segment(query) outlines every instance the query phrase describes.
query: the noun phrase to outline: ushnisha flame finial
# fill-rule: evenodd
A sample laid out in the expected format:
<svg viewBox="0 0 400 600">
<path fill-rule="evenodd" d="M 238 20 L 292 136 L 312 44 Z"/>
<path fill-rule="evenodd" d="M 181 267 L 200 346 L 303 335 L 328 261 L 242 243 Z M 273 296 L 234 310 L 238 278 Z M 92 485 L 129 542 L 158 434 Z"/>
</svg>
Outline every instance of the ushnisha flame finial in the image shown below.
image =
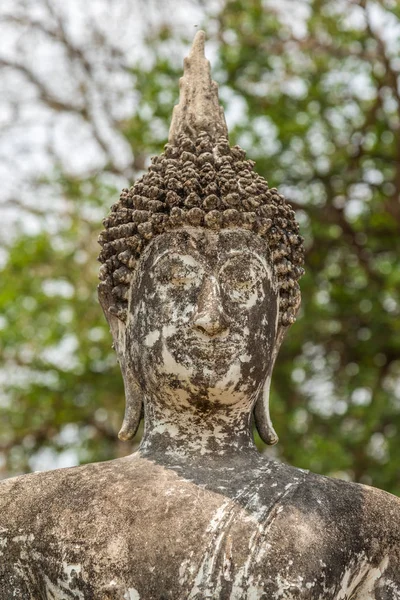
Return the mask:
<svg viewBox="0 0 400 600">
<path fill-rule="evenodd" d="M 204 31 L 197 31 L 189 56 L 184 59 L 184 74 L 180 81 L 180 97 L 179 104 L 174 107 L 169 134 L 169 143 L 176 144 L 179 134 L 185 134 L 194 139 L 200 131 L 206 131 L 212 140 L 219 136 L 228 136 L 223 108 L 219 105 L 218 86 L 211 78 L 210 63 L 206 58 L 204 53 L 205 35 Z"/>
</svg>

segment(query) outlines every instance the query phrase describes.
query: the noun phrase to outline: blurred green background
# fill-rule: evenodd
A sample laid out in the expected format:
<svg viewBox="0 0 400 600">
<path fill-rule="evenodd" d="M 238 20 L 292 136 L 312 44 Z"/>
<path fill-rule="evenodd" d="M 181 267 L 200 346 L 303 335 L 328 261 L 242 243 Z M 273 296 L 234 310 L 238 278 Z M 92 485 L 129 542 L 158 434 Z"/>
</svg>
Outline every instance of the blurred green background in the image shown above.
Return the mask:
<svg viewBox="0 0 400 600">
<path fill-rule="evenodd" d="M 96 297 L 98 238 L 103 218 L 125 184 L 138 176 L 166 141 L 172 108 L 177 101 L 182 62 L 197 28 L 205 28 L 209 41 L 206 49 L 226 112 L 232 144 L 239 143 L 272 187 L 277 186 L 294 206 L 306 241 L 306 274 L 301 283 L 303 299 L 301 312 L 280 353 L 273 379 L 270 410 L 281 443 L 265 452 L 297 467 L 373 485 L 400 495 L 400 104 L 400 5 L 397 1 L 295 0 L 280 2 L 249 0 L 182 3 L 180 20 L 153 2 L 153 16 L 138 2 L 125 3 L 128 12 L 142 23 L 140 46 L 119 43 L 92 19 L 80 41 L 73 33 L 74 18 L 62 11 L 56 2 L 43 1 L 43 12 L 31 13 L 21 0 L 5 8 L 0 22 L 29 39 L 17 57 L 0 57 L 0 69 L 10 77 L 15 71 L 20 90 L 37 90 L 35 97 L 56 120 L 69 114 L 79 119 L 64 130 L 65 139 L 74 135 L 81 122 L 92 134 L 101 158 L 82 169 L 75 167 L 89 155 L 74 149 L 74 168 L 55 152 L 64 139 L 51 146 L 52 166 L 31 176 L 10 201 L 22 217 L 10 235 L 2 235 L 0 303 L 0 472 L 3 477 L 33 470 L 109 459 L 130 453 L 136 445 L 117 441 L 124 408 L 123 386 L 108 330 Z M 63 78 L 58 82 L 27 56 L 37 51 L 33 34 L 54 50 L 52 68 L 63 69 Z M 97 115 L 99 106 L 108 119 L 109 138 Z M 118 162 L 118 144 L 108 143 L 113 135 L 128 158 Z"/>
</svg>

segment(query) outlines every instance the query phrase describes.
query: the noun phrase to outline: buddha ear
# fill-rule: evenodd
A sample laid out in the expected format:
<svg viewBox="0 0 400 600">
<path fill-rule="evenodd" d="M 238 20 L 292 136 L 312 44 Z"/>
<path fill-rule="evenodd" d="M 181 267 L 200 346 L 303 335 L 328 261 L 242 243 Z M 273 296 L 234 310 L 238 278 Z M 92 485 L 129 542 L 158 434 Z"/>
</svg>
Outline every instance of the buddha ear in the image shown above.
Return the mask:
<svg viewBox="0 0 400 600">
<path fill-rule="evenodd" d="M 128 360 L 128 356 L 126 350 L 126 322 L 121 317 L 121 313 L 116 313 L 111 310 L 115 302 L 111 292 L 110 288 L 104 281 L 98 285 L 98 293 L 99 301 L 109 325 L 113 340 L 113 347 L 115 348 L 123 377 L 125 394 L 125 412 L 122 426 L 118 435 L 120 440 L 127 441 L 133 438 L 137 431 L 142 415 L 142 392 L 139 384 Z"/>
<path fill-rule="evenodd" d="M 279 440 L 278 436 L 275 431 L 270 417 L 269 404 L 269 396 L 271 376 L 269 374 L 254 407 L 254 419 L 257 430 L 262 440 L 268 445 L 275 445 Z"/>
<path fill-rule="evenodd" d="M 115 310 L 115 300 L 112 295 L 111 290 L 111 286 L 105 282 L 101 282 L 97 288 L 99 301 L 108 324 L 114 341 L 114 346 L 118 354 L 118 347 L 120 344 L 120 338 L 124 337 L 125 322 Z"/>
<path fill-rule="evenodd" d="M 142 390 L 136 378 L 133 374 L 131 370 L 125 368 L 120 360 L 122 376 L 123 375 L 125 394 L 125 412 L 122 426 L 119 432 L 118 436 L 120 440 L 125 441 L 131 440 L 137 432 L 143 412 Z"/>
<path fill-rule="evenodd" d="M 254 421 L 258 432 L 262 440 L 268 445 L 274 445 L 278 443 L 279 438 L 274 428 L 271 420 L 269 406 L 270 386 L 272 373 L 275 362 L 277 356 L 282 342 L 286 334 L 288 328 L 279 324 L 274 345 L 274 351 L 272 356 L 268 374 L 256 402 L 253 413 L 254 417 Z"/>
</svg>

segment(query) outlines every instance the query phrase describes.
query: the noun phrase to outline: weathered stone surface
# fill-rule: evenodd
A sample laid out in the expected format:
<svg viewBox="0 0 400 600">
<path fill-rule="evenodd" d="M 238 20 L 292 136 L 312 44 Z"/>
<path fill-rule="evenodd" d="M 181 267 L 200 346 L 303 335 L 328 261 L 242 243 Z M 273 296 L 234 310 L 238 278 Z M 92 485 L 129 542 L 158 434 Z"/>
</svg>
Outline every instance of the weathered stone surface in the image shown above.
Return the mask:
<svg viewBox="0 0 400 600">
<path fill-rule="evenodd" d="M 187 462 L 183 460 L 165 461 L 162 457 L 144 458 L 139 454 L 111 462 L 20 477 L 3 483 L 0 496 L 1 600 L 56 599 L 91 600 L 120 599 L 259 599 L 398 599 L 400 592 L 399 569 L 400 512 L 398 499 L 378 490 L 310 474 L 263 458 L 254 452 L 231 462 L 208 459 Z"/>
<path fill-rule="evenodd" d="M 212 146 L 221 128 L 185 109 L 185 102 L 200 102 L 208 84 L 204 61 L 196 53 L 203 40 L 197 40 L 188 81 L 196 81 L 195 68 L 202 69 L 200 86 L 186 90 L 171 133 L 172 141 L 181 129 L 185 136 L 167 152 L 188 163 L 186 177 L 190 184 L 180 186 L 174 175 L 169 191 L 165 181 L 170 167 L 150 173 L 154 186 L 142 181 L 135 193 L 125 192 L 105 224 L 99 297 L 110 327 L 125 383 L 127 408 L 120 436 L 129 439 L 135 432 L 144 406 L 145 432 L 139 451 L 127 458 L 69 469 L 27 475 L 0 483 L 0 600 L 367 600 L 400 600 L 400 500 L 384 492 L 364 486 L 318 476 L 262 457 L 251 439 L 253 418 L 267 443 L 278 441 L 269 417 L 269 385 L 278 349 L 299 305 L 298 276 L 303 253 L 294 217 L 282 199 L 251 174 L 237 193 L 224 189 L 238 178 L 229 167 L 239 155 L 219 140 L 217 150 Z M 221 182 L 211 171 L 211 162 L 222 155 L 231 157 L 222 168 Z M 277 228 L 267 227 L 260 206 L 276 220 Z M 190 143 L 206 144 L 194 162 Z M 214 116 L 216 89 L 213 85 L 211 103 Z M 187 115 L 190 127 L 181 126 Z M 199 168 L 203 178 L 195 182 Z M 236 209 L 220 206 L 225 201 Z"/>
<path fill-rule="evenodd" d="M 205 33 L 199 30 L 195 37 L 192 49 L 188 57 L 184 61 L 185 74 L 180 81 L 180 102 L 174 109 L 169 134 L 169 142 L 175 146 L 181 134 L 195 135 L 199 130 L 208 131 L 213 137 L 222 136 L 227 137 L 228 133 L 223 110 L 219 103 L 217 84 L 211 80 L 210 65 L 204 55 Z"/>
</svg>

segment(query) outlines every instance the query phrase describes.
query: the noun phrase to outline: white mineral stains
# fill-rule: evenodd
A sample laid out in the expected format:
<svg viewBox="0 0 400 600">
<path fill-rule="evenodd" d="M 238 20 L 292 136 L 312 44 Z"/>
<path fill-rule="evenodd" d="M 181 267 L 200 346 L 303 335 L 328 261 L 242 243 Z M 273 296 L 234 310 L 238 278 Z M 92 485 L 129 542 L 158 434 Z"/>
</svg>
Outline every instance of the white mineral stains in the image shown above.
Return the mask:
<svg viewBox="0 0 400 600">
<path fill-rule="evenodd" d="M 81 573 L 81 566 L 77 564 L 70 564 L 64 561 L 62 564 L 63 570 L 63 578 L 58 578 L 56 583 L 52 582 L 47 575 L 44 575 L 44 580 L 46 587 L 45 589 L 46 593 L 46 600 L 66 600 L 66 598 L 70 598 L 74 600 L 86 600 L 83 592 L 78 590 L 75 584 L 75 577 Z"/>
<path fill-rule="evenodd" d="M 283 600 L 291 600 L 294 598 L 298 597 L 304 587 L 304 578 L 300 575 L 294 576 L 292 579 L 288 578 L 282 574 L 278 573 L 276 579 L 277 591 L 274 596 L 274 600 L 282 599 Z"/>
<path fill-rule="evenodd" d="M 187 423 L 186 427 L 182 422 L 180 428 L 174 429 L 173 425 L 170 426 L 171 430 L 167 427 L 160 430 L 157 423 L 153 428 L 154 431 L 164 431 L 170 435 L 171 439 L 185 440 L 185 446 L 182 451 L 180 448 L 175 448 L 166 451 L 166 454 L 170 456 L 179 456 L 186 457 L 188 452 L 197 452 L 202 456 L 209 452 L 209 440 L 217 440 L 222 443 L 229 435 L 223 431 L 221 426 L 217 425 L 210 429 L 206 429 L 197 432 L 195 439 L 192 435 L 192 427 L 190 419 L 187 419 Z"/>
<path fill-rule="evenodd" d="M 354 592 L 358 592 L 353 600 L 375 600 L 376 597 L 374 592 L 377 581 L 381 578 L 388 566 L 389 562 L 389 556 L 384 557 L 379 565 L 373 569 L 364 553 L 354 559 L 353 563 L 345 572 L 341 581 L 341 587 L 337 595 L 337 600 L 346 600 L 351 597 Z"/>
<path fill-rule="evenodd" d="M 166 433 L 172 438 L 179 438 L 180 434 L 180 430 L 177 425 L 169 422 L 163 422 L 159 423 L 156 423 L 154 427 L 153 428 L 154 433 L 157 433 L 162 434 Z"/>
<path fill-rule="evenodd" d="M 161 333 L 157 330 L 154 330 L 147 335 L 144 341 L 145 345 L 151 349 L 160 338 Z"/>
<path fill-rule="evenodd" d="M 257 303 L 257 302 L 262 300 L 263 295 L 261 295 L 257 289 L 256 287 L 249 296 L 246 301 L 247 302 L 243 302 L 243 307 L 247 309 L 250 309 L 254 307 Z"/>
<path fill-rule="evenodd" d="M 400 586 L 399 582 L 395 582 L 391 579 L 385 577 L 383 581 L 378 583 L 377 587 L 382 588 L 387 592 L 392 594 L 392 598 L 396 600 L 400 597 Z M 360 599 L 356 599 L 358 600 L 362 600 L 361 597 Z"/>
<path fill-rule="evenodd" d="M 194 584 L 187 600 L 197 600 L 201 598 L 207 598 L 218 597 L 217 593 L 220 589 L 221 585 L 220 579 L 223 574 L 215 573 L 216 562 L 219 556 L 220 550 L 226 534 L 238 508 L 232 500 L 227 499 L 217 510 L 210 522 L 206 532 L 210 540 L 206 550 L 203 554 L 203 559 L 195 577 Z"/>
<path fill-rule="evenodd" d="M 275 332 L 277 332 L 278 331 L 280 314 L 279 315 L 280 311 L 278 309 L 276 313 L 275 324 Z M 280 344 L 276 344 L 276 345 L 274 350 L 276 354 L 278 352 L 280 348 Z M 277 303 L 278 308 L 279 306 L 279 296 L 278 294 Z"/>
<path fill-rule="evenodd" d="M 169 325 L 164 325 L 162 329 L 162 336 L 164 340 L 178 333 L 178 329 L 176 325 L 175 324 L 171 324 Z"/>
<path fill-rule="evenodd" d="M 220 524 L 223 520 L 226 513 L 227 508 L 231 503 L 231 502 L 228 498 L 217 510 L 211 520 L 207 529 L 207 531 L 212 533 L 216 531 L 220 525 Z"/>
<path fill-rule="evenodd" d="M 63 561 L 62 565 L 64 574 L 66 575 L 67 579 L 68 582 L 72 580 L 78 575 L 81 573 L 82 568 L 80 564 L 70 564 L 64 561 Z"/>
<path fill-rule="evenodd" d="M 6 548 L 7 544 L 8 541 L 6 537 L 0 537 L 0 557 L 4 554 L 3 549 Z M 2 533 L 7 530 L 4 530 L 0 532 L 1 533 Z"/>
<path fill-rule="evenodd" d="M 241 379 L 242 374 L 241 373 L 241 364 L 239 361 L 232 364 L 229 368 L 227 372 L 220 381 L 217 382 L 217 387 L 223 389 L 229 386 L 235 386 Z"/>
<path fill-rule="evenodd" d="M 232 581 L 232 537 L 228 534 L 225 547 L 223 559 L 223 578 L 227 581 Z"/>
<path fill-rule="evenodd" d="M 239 361 L 242 363 L 250 362 L 252 358 L 252 356 L 248 354 L 241 354 L 243 355 L 239 356 Z"/>
<path fill-rule="evenodd" d="M 201 270 L 202 268 L 199 262 L 191 255 L 186 254 L 184 255 L 178 254 L 173 255 L 182 263 L 187 266 L 192 267 L 193 267 L 198 270 Z"/>
<path fill-rule="evenodd" d="M 179 585 L 184 586 L 187 582 L 195 573 L 196 569 L 195 565 L 192 560 L 193 555 L 195 551 L 192 550 L 187 558 L 183 560 L 179 568 Z"/>
<path fill-rule="evenodd" d="M 34 535 L 32 534 L 24 534 L 22 535 L 21 535 L 13 537 L 11 541 L 14 542 L 30 542 L 34 540 Z"/>
<path fill-rule="evenodd" d="M 140 596 L 136 589 L 134 588 L 129 588 L 124 595 L 124 600 L 140 600 Z"/>
<path fill-rule="evenodd" d="M 176 361 L 170 352 L 164 338 L 162 348 L 162 355 L 163 369 L 164 371 L 175 375 L 180 377 L 184 380 L 188 379 L 189 377 L 193 375 L 193 369 L 186 368 L 184 365 L 177 362 Z"/>
</svg>

